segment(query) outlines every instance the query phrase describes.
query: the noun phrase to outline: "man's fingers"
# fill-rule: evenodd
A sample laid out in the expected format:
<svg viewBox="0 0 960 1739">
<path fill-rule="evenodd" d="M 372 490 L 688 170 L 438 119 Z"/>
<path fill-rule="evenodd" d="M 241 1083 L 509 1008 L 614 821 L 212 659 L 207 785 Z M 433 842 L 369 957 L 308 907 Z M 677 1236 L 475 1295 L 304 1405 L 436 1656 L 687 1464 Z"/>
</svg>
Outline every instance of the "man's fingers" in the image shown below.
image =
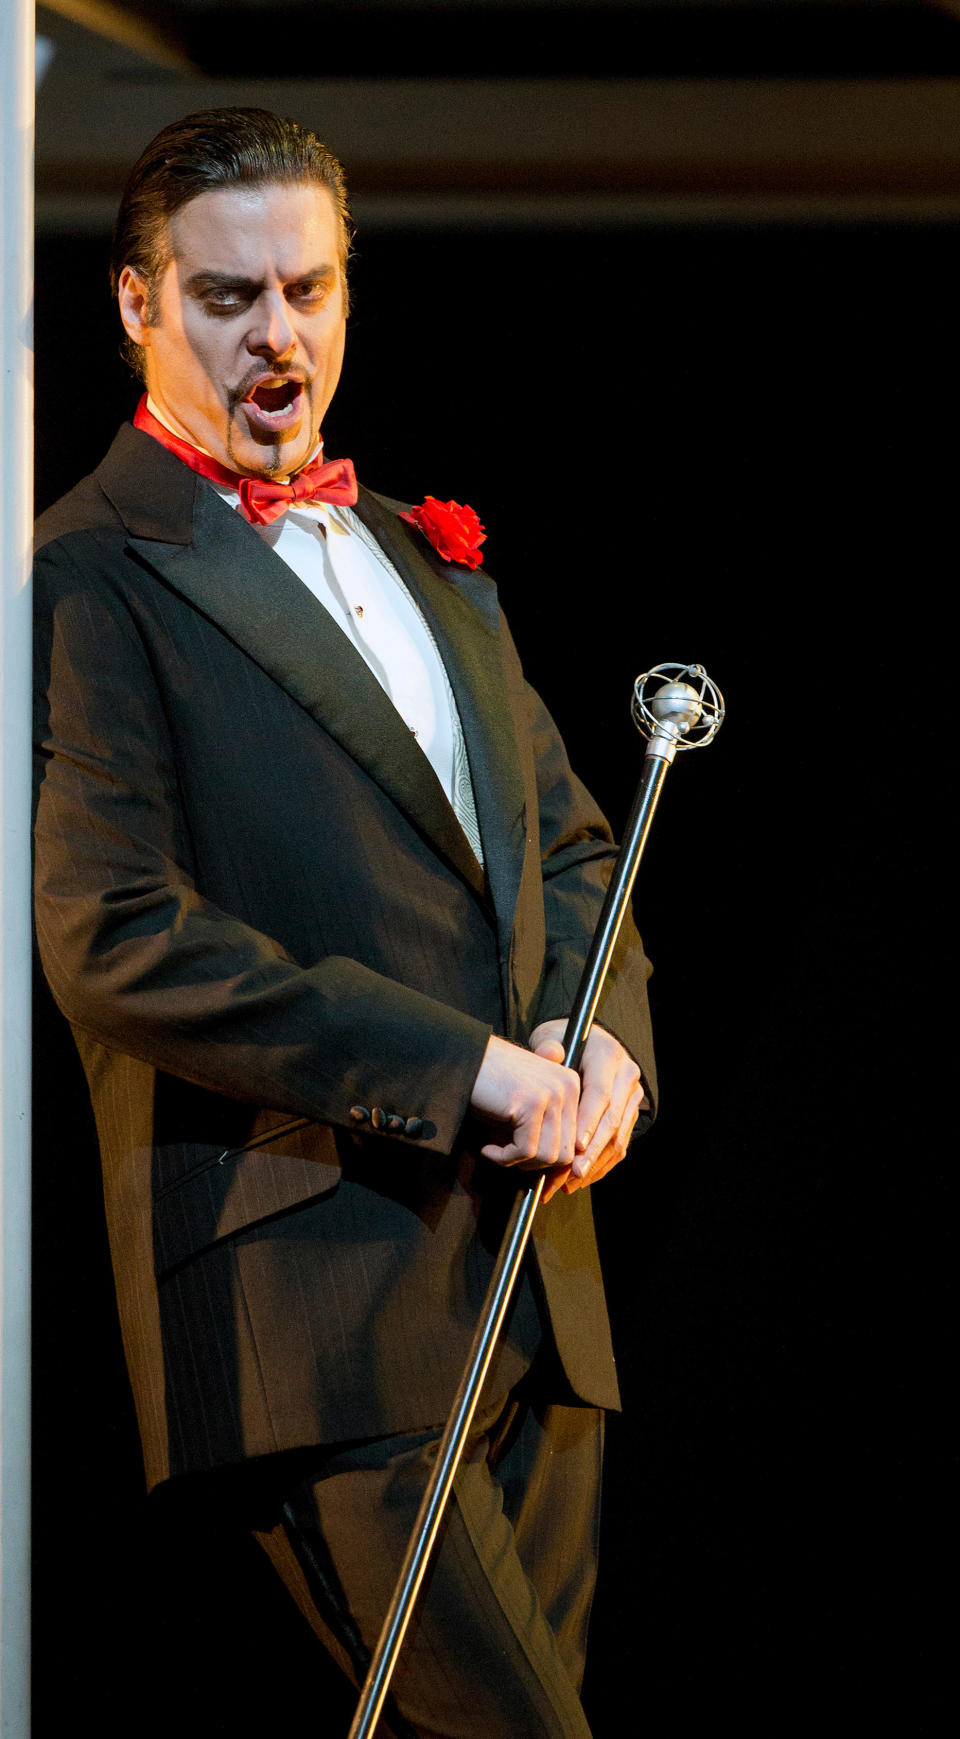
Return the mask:
<svg viewBox="0 0 960 1739">
<path fill-rule="evenodd" d="M 578 1115 L 576 1145 L 578 1153 L 583 1154 L 590 1145 L 608 1105 L 612 1086 L 612 1074 L 610 1082 L 602 1085 L 592 1079 L 584 1082 Z"/>
<path fill-rule="evenodd" d="M 601 1028 L 594 1027 L 589 1036 L 582 1059 L 583 1084 L 577 1134 L 577 1151 L 592 1161 L 607 1143 L 619 1125 L 627 1102 L 640 1078 L 639 1067 L 619 1042 Z"/>
<path fill-rule="evenodd" d="M 629 1099 L 619 1126 L 614 1137 L 597 1159 L 586 1181 L 589 1183 L 598 1182 L 626 1156 L 633 1134 L 641 1103 L 644 1098 L 643 1082 L 639 1082 Z"/>
<path fill-rule="evenodd" d="M 561 1115 L 561 1128 L 557 1154 L 559 1162 L 569 1162 L 577 1151 L 583 1151 L 607 1101 L 607 1095 L 594 1086 L 583 1090 L 578 1103 L 574 1097 L 564 1100 Z M 563 1045 L 557 1037 L 543 1038 L 536 1046 L 534 1054 L 556 1063 L 563 1063 L 565 1054 Z M 546 1131 L 541 1139 L 545 1150 Z M 584 1100 L 588 1107 L 584 1114 Z"/>
<path fill-rule="evenodd" d="M 562 1186 L 566 1193 L 572 1194 L 579 1188 L 597 1183 L 625 1157 L 641 1105 L 645 1098 L 642 1083 L 638 1082 L 626 1105 L 623 1115 L 612 1137 L 592 1161 L 587 1154 L 577 1158 Z"/>
<path fill-rule="evenodd" d="M 567 1078 L 562 1091 L 552 1098 L 544 1116 L 539 1134 L 538 1155 L 544 1163 L 568 1163 L 573 1159 L 576 1135 L 577 1105 L 579 1094 L 579 1079 L 570 1071 L 563 1071 Z M 535 1054 L 553 1063 L 563 1064 L 564 1053 L 562 1044 L 557 1039 L 547 1039 L 538 1046 Z"/>
<path fill-rule="evenodd" d="M 542 1132 L 548 1101 L 545 1095 L 542 1101 L 529 1107 L 525 1118 L 515 1126 L 512 1141 L 503 1145 L 489 1144 L 480 1149 L 484 1156 L 502 1165 L 534 1169 L 539 1168 L 543 1162 L 540 1157 Z"/>
<path fill-rule="evenodd" d="M 596 1121 L 589 1141 L 582 1146 L 578 1135 L 578 1156 L 574 1168 L 579 1176 L 592 1166 L 617 1133 L 629 1105 L 636 1096 L 638 1106 L 643 1089 L 638 1070 L 633 1061 L 628 1058 L 617 1072 L 608 1096 L 606 1108 Z"/>
<path fill-rule="evenodd" d="M 574 1071 L 562 1070 L 550 1079 L 550 1090 L 528 1095 L 523 1114 L 515 1123 L 512 1142 L 504 1144 L 489 1143 L 481 1149 L 482 1155 L 499 1164 L 534 1169 L 570 1164 L 574 1154 L 579 1081 Z"/>
<path fill-rule="evenodd" d="M 577 1156 L 574 1168 L 578 1175 L 584 1175 L 591 1171 L 616 1135 L 621 1120 L 622 1112 L 618 1115 L 618 1108 L 609 1107 L 600 1121 L 591 1142 L 583 1153 Z"/>
<path fill-rule="evenodd" d="M 595 1156 L 578 1155 L 570 1165 L 558 1162 L 550 1166 L 541 1201 L 546 1204 L 560 1189 L 569 1194 L 600 1181 L 625 1157 L 640 1109 L 647 1102 L 643 1083 L 638 1080 L 626 1103 L 618 1125 L 614 1125 L 612 1110 L 605 1113 L 592 1146 L 597 1148 Z M 553 1138 L 542 1132 L 537 1147 L 539 1157 L 528 1157 L 532 1142 L 529 1138 L 520 1149 L 515 1143 L 508 1147 L 487 1146 L 482 1149 L 484 1156 L 522 1170 L 538 1170 L 549 1164 L 543 1156 Z M 602 1139 L 605 1126 L 612 1131 L 609 1139 Z"/>
<path fill-rule="evenodd" d="M 567 1071 L 570 1077 L 570 1083 L 564 1100 L 562 1113 L 560 1149 L 557 1157 L 563 1163 L 570 1163 L 575 1156 L 578 1112 L 581 1085 L 579 1077 L 572 1071 Z"/>
<path fill-rule="evenodd" d="M 574 1175 L 584 1177 L 589 1174 L 616 1134 L 624 1112 L 622 1107 L 608 1106 L 596 1127 L 593 1136 L 585 1150 L 577 1154 L 573 1164 Z"/>
<path fill-rule="evenodd" d="M 547 1176 L 541 1200 L 542 1205 L 547 1203 L 565 1184 L 571 1173 L 569 1166 L 559 1166 L 552 1169 Z"/>
<path fill-rule="evenodd" d="M 490 1142 L 481 1150 L 484 1156 L 501 1165 L 550 1166 L 558 1162 L 567 1163 L 573 1158 L 580 1084 L 577 1074 L 549 1056 L 544 1057 L 491 1034 L 473 1089 L 470 1106 L 483 1118 L 505 1126 L 510 1139 Z M 545 1034 L 542 1042 L 560 1044 L 555 1035 Z"/>
<path fill-rule="evenodd" d="M 575 1148 L 577 1108 L 579 1082 L 576 1076 L 567 1070 L 570 1079 L 565 1082 L 563 1090 L 552 1097 L 544 1115 L 539 1133 L 537 1155 L 544 1164 L 568 1164 L 573 1160 Z"/>
</svg>

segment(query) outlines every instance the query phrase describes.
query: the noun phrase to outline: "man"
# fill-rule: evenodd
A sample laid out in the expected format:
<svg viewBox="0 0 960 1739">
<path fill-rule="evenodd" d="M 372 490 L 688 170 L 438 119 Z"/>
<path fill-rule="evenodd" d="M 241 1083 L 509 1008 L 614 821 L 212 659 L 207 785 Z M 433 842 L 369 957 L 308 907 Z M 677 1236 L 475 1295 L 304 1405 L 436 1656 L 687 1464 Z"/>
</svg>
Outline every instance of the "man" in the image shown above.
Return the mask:
<svg viewBox="0 0 960 1739">
<path fill-rule="evenodd" d="M 120 316 L 148 392 L 97 471 L 43 517 L 38 532 L 37 928 L 45 972 L 77 1038 L 96 1110 L 118 1302 L 150 1487 L 198 1475 L 214 1493 L 231 1468 L 241 1510 L 332 1655 L 358 1681 L 377 1634 L 522 1171 L 549 1171 L 535 1245 L 495 1361 L 430 1578 L 395 1679 L 390 1731 L 444 1736 L 587 1735 L 578 1693 L 593 1580 L 601 1409 L 618 1401 L 587 1190 L 622 1157 L 640 1116 L 649 1122 L 653 1077 L 640 940 L 627 924 L 579 1079 L 563 1067 L 561 1036 L 614 854 L 606 824 L 572 773 L 549 717 L 527 686 L 477 553 L 482 538 L 469 510 L 411 509 L 355 486 L 350 462 L 322 462 L 319 431 L 341 370 L 346 312 L 347 210 L 341 169 L 310 132 L 256 109 L 189 116 L 148 145 L 124 192 L 113 253 Z"/>
</svg>

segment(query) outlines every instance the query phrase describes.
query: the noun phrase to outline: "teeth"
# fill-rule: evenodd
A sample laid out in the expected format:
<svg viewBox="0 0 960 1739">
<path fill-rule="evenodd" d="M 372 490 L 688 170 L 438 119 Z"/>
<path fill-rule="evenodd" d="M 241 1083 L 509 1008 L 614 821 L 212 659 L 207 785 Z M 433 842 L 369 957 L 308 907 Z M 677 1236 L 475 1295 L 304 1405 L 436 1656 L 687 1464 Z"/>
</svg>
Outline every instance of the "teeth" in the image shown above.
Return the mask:
<svg viewBox="0 0 960 1739">
<path fill-rule="evenodd" d="M 296 399 L 291 400 L 284 404 L 274 408 L 270 408 L 260 403 L 255 399 L 250 399 L 246 402 L 262 417 L 276 420 L 287 416 L 296 404 Z"/>
</svg>

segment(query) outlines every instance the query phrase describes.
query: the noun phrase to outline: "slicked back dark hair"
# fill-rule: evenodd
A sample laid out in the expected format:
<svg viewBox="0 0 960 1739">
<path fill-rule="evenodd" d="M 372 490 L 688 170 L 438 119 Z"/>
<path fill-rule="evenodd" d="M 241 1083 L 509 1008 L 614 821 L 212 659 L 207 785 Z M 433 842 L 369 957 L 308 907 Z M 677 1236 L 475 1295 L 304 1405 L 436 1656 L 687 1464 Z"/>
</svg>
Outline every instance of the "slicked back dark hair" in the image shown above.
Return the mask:
<svg viewBox="0 0 960 1739">
<path fill-rule="evenodd" d="M 150 142 L 133 168 L 121 198 L 111 250 L 110 281 L 113 294 L 117 295 L 122 270 L 129 265 L 148 284 L 147 321 L 158 318 L 157 297 L 160 279 L 170 259 L 169 222 L 177 211 L 200 194 L 227 187 L 287 183 L 314 183 L 330 193 L 338 220 L 340 261 L 346 305 L 346 269 L 352 233 L 344 174 L 340 163 L 314 133 L 297 122 L 258 108 L 233 107 L 196 112 L 165 128 Z M 137 374 L 144 378 L 144 351 L 127 336 L 122 350 Z"/>
</svg>

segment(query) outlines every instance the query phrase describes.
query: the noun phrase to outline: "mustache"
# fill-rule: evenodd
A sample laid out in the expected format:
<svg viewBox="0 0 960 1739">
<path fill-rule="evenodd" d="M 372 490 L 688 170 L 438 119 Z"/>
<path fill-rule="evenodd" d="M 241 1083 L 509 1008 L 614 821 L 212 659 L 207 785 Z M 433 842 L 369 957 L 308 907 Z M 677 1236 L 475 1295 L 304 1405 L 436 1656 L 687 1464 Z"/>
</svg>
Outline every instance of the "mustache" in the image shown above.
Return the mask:
<svg viewBox="0 0 960 1739">
<path fill-rule="evenodd" d="M 257 382 L 262 382 L 269 377 L 279 384 L 292 377 L 300 381 L 304 391 L 308 389 L 309 382 L 300 369 L 270 367 L 261 363 L 251 366 L 236 386 L 226 388 L 229 411 L 231 415 L 248 396 L 251 389 Z"/>
</svg>

